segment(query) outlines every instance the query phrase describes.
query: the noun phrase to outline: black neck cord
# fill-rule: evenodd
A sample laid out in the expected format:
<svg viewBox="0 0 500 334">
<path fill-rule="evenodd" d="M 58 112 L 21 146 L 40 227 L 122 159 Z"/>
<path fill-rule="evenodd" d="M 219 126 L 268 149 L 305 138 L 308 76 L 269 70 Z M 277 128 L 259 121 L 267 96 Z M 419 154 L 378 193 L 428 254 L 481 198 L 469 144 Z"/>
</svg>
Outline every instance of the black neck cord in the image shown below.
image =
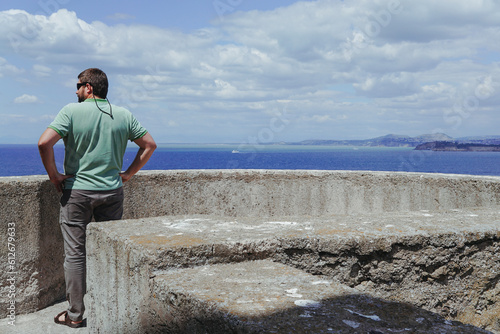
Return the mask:
<svg viewBox="0 0 500 334">
<path fill-rule="evenodd" d="M 101 112 L 110 116 L 112 120 L 113 119 L 114 119 L 113 115 L 112 114 L 112 108 L 110 103 L 108 99 L 105 100 L 108 102 L 110 108 L 110 112 L 109 113 L 105 111 L 99 107 L 96 99 L 94 95 L 94 100 L 97 107 Z"/>
</svg>

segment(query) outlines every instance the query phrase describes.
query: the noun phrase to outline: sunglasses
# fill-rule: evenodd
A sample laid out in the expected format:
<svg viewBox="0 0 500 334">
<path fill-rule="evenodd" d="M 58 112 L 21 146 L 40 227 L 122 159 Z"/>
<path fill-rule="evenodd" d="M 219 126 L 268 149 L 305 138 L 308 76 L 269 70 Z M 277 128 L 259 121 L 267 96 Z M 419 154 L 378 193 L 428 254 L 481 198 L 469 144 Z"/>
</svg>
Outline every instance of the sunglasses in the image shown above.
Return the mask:
<svg viewBox="0 0 500 334">
<path fill-rule="evenodd" d="M 77 83 L 76 85 L 78 91 L 81 87 L 86 85 L 87 84 L 91 84 L 88 82 L 83 82 L 81 83 Z"/>
</svg>

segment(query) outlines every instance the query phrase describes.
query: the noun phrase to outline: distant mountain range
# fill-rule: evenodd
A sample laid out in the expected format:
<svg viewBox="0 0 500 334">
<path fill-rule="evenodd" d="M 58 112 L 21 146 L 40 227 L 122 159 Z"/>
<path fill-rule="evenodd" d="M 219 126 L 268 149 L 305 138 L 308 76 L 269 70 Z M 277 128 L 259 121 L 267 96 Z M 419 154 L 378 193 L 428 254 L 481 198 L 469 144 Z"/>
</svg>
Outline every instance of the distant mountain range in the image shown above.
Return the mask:
<svg viewBox="0 0 500 334">
<path fill-rule="evenodd" d="M 470 144 L 493 145 L 500 145 L 500 136 L 484 136 L 468 137 L 454 138 L 442 133 L 436 133 L 432 134 L 426 134 L 414 137 L 403 135 L 390 134 L 383 136 L 370 139 L 360 140 L 306 140 L 299 142 L 293 142 L 283 143 L 281 144 L 294 145 L 319 145 L 342 146 L 358 146 L 381 147 L 416 147 L 423 144 L 431 142 L 451 142 L 459 144 L 470 143 Z"/>
</svg>

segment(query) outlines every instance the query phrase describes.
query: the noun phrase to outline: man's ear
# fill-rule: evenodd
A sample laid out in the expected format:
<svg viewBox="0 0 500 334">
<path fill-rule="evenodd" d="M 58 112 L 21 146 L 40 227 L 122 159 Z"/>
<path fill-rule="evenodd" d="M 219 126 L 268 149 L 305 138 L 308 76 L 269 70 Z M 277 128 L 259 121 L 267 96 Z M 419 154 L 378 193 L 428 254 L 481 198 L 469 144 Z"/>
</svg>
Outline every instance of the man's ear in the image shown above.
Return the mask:
<svg viewBox="0 0 500 334">
<path fill-rule="evenodd" d="M 88 95 L 91 95 L 93 92 L 93 88 L 88 82 L 85 87 L 85 89 Z"/>
</svg>

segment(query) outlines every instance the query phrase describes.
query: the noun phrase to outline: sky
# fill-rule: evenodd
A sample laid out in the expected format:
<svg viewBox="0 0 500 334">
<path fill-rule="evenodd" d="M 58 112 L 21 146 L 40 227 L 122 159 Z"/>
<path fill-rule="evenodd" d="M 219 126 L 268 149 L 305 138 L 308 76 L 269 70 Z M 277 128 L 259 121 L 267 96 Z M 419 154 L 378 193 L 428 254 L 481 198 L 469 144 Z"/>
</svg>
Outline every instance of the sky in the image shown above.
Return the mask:
<svg viewBox="0 0 500 334">
<path fill-rule="evenodd" d="M 75 86 L 78 74 L 86 68 L 98 67 L 107 73 L 110 85 L 108 96 L 110 103 L 128 108 L 159 143 L 242 143 L 261 144 L 319 139 L 367 139 L 390 134 L 417 136 L 422 134 L 443 133 L 455 138 L 468 136 L 499 135 L 498 116 L 500 101 L 500 2 L 491 0 L 328 0 L 306 1 L 264 0 L 103 1 L 47 0 L 2 0 L 0 8 L 0 143 L 36 143 L 39 137 L 64 105 L 77 102 Z"/>
</svg>

